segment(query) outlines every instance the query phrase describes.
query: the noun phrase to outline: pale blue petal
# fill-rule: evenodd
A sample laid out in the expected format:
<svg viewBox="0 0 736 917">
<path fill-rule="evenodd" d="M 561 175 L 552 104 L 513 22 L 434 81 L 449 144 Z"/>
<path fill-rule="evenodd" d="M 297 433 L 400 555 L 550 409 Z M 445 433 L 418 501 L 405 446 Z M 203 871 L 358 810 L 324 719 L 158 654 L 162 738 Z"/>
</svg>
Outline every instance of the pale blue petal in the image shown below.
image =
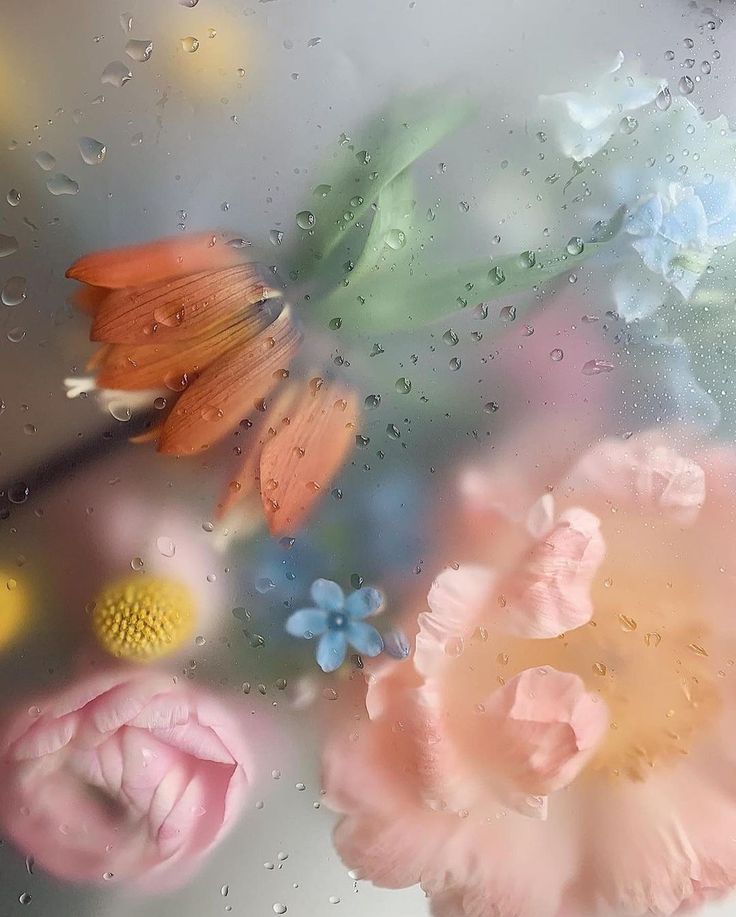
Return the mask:
<svg viewBox="0 0 736 917">
<path fill-rule="evenodd" d="M 645 237 L 656 235 L 662 223 L 663 215 L 662 198 L 658 195 L 654 195 L 643 203 L 627 217 L 625 229 L 629 234 Z"/>
<path fill-rule="evenodd" d="M 614 298 L 618 314 L 627 322 L 643 319 L 655 313 L 662 303 L 666 292 L 666 287 L 661 275 L 653 273 L 643 263 L 638 265 L 628 265 L 616 275 L 614 282 Z"/>
<path fill-rule="evenodd" d="M 720 246 L 730 244 L 736 240 L 736 211 L 733 211 L 717 222 L 710 224 L 708 230 L 708 242 L 714 246 Z"/>
<path fill-rule="evenodd" d="M 316 605 L 325 610 L 330 612 L 334 612 L 343 610 L 345 600 L 343 591 L 337 583 L 329 580 L 320 578 L 313 582 L 310 591 L 311 596 Z"/>
<path fill-rule="evenodd" d="M 659 235 L 652 238 L 641 238 L 632 242 L 633 247 L 637 250 L 644 263 L 650 270 L 663 276 L 668 272 L 672 261 L 677 257 L 680 247 Z"/>
<path fill-rule="evenodd" d="M 381 653 L 384 647 L 383 639 L 377 630 L 371 625 L 361 621 L 356 621 L 349 624 L 346 631 L 349 642 L 359 653 L 371 657 L 376 656 Z"/>
<path fill-rule="evenodd" d="M 599 101 L 591 95 L 574 92 L 563 94 L 568 115 L 573 123 L 580 125 L 586 131 L 595 129 L 601 126 L 605 120 L 615 113 L 615 108 L 607 101 Z"/>
<path fill-rule="evenodd" d="M 694 191 L 702 202 L 709 224 L 720 221 L 736 212 L 736 182 L 728 178 L 714 180 L 710 184 L 700 183 L 694 186 Z"/>
<path fill-rule="evenodd" d="M 324 672 L 331 672 L 336 670 L 341 664 L 345 657 L 347 649 L 347 638 L 345 632 L 341 630 L 330 630 L 321 637 L 317 646 L 316 657 L 317 663 Z"/>
<path fill-rule="evenodd" d="M 355 591 L 348 596 L 345 602 L 345 610 L 350 617 L 356 619 L 360 619 L 375 613 L 382 605 L 384 601 L 383 595 L 379 590 L 369 587 L 364 587 Z"/>
<path fill-rule="evenodd" d="M 694 248 L 705 245 L 708 237 L 708 222 L 702 202 L 695 195 L 684 199 L 676 205 L 670 213 L 664 215 L 660 231 L 663 236 L 678 245 Z"/>
<path fill-rule="evenodd" d="M 680 269 L 677 273 L 670 281 L 685 300 L 690 299 L 702 274 L 685 269 Z"/>
<path fill-rule="evenodd" d="M 296 611 L 290 615 L 285 624 L 286 631 L 293 636 L 301 638 L 309 638 L 323 634 L 327 628 L 327 622 L 328 614 L 325 610 L 318 608 L 304 608 Z"/>
<path fill-rule="evenodd" d="M 396 659 L 405 659 L 409 656 L 410 650 L 410 646 L 407 637 L 401 630 L 395 629 L 387 633 L 384 639 L 385 649 L 390 656 Z"/>
</svg>

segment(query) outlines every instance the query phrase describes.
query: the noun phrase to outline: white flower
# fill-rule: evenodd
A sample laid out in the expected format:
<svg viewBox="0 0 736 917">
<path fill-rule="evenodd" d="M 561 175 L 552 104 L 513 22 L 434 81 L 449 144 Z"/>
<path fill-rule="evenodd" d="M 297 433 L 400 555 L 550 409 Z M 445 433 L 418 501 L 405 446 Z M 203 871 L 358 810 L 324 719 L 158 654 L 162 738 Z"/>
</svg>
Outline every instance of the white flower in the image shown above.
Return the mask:
<svg viewBox="0 0 736 917">
<path fill-rule="evenodd" d="M 652 102 L 660 91 L 666 86 L 666 81 L 650 79 L 622 71 L 624 56 L 619 50 L 614 64 L 588 91 L 582 92 L 573 91 L 541 96 L 541 102 L 563 109 L 562 119 L 556 119 L 558 139 L 564 154 L 580 162 L 600 151 L 619 128 L 627 113 L 634 111 Z"/>
<path fill-rule="evenodd" d="M 736 182 L 728 177 L 687 186 L 673 182 L 668 185 L 665 192 L 655 193 L 644 200 L 626 219 L 625 231 L 635 237 L 632 244 L 649 270 L 660 275 L 686 299 L 691 296 L 700 277 L 710 261 L 716 247 L 736 241 Z"/>
</svg>

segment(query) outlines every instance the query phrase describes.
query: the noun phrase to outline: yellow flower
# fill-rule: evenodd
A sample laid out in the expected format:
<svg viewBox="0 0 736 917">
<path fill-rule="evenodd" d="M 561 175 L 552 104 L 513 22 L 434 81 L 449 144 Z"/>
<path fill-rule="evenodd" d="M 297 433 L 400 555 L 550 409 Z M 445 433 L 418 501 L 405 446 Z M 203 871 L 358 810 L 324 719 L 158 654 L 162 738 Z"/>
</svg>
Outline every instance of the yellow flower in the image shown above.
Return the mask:
<svg viewBox="0 0 736 917">
<path fill-rule="evenodd" d="M 148 661 L 170 654 L 182 646 L 192 632 L 195 615 L 194 602 L 190 590 L 180 582 L 154 577 L 134 575 L 114 583 L 105 589 L 96 601 L 92 615 L 92 627 L 98 641 L 105 650 L 116 657 L 137 661 Z"/>
<path fill-rule="evenodd" d="M 29 608 L 29 596 L 24 584 L 6 570 L 0 568 L 0 647 L 4 647 L 14 640 L 27 620 Z"/>
</svg>

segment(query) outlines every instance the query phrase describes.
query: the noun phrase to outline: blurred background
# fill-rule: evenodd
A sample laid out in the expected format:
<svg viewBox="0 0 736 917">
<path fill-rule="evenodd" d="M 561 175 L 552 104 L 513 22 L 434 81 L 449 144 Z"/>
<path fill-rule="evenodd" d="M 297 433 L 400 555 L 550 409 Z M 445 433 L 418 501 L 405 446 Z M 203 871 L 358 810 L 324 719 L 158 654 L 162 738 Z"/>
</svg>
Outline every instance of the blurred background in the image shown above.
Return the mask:
<svg viewBox="0 0 736 917">
<path fill-rule="evenodd" d="M 428 521 L 452 514 L 451 462 L 482 457 L 530 417 L 552 411 L 573 452 L 605 431 L 626 432 L 682 409 L 682 393 L 663 383 L 656 356 L 638 362 L 610 302 L 609 278 L 592 264 L 560 279 L 543 320 L 534 318 L 535 291 L 499 302 L 487 319 L 469 313 L 413 332 L 354 337 L 316 322 L 309 358 L 349 381 L 367 401 L 360 425 L 361 441 L 337 482 L 343 499 L 328 496 L 292 546 L 275 542 L 247 521 L 215 525 L 211 512 L 232 444 L 208 459 L 175 460 L 126 442 L 141 420 L 125 399 L 102 405 L 93 394 L 67 399 L 64 379 L 81 375 L 92 351 L 86 317 L 73 312 L 65 269 L 84 252 L 188 231 L 226 229 L 281 278 L 308 322 L 310 298 L 289 275 L 290 257 L 305 237 L 297 221 L 346 141 L 393 99 L 413 91 L 447 87 L 479 107 L 479 116 L 418 161 L 415 171 L 419 198 L 450 225 L 447 258 L 535 249 L 550 231 L 565 240 L 576 232 L 575 218 L 555 206 L 536 97 L 580 86 L 612 62 L 619 49 L 647 75 L 677 80 L 692 57 L 699 63 L 692 101 L 708 115 L 734 115 L 736 15 L 731 4 L 661 0 L 575 3 L 564 0 L 465 0 L 451 5 L 439 0 L 155 0 L 4 1 L 0 109 L 0 569 L 25 585 L 32 599 L 34 626 L 1 657 L 5 701 L 67 675 L 84 632 L 84 614 L 102 575 L 93 553 L 121 505 L 134 505 L 131 534 L 116 559 L 121 575 L 171 532 L 171 507 L 186 517 L 178 528 L 212 555 L 202 584 L 216 609 L 171 671 L 239 693 L 247 707 L 273 711 L 288 738 L 287 747 L 262 750 L 262 773 L 246 817 L 187 887 L 170 895 L 134 901 L 119 890 L 80 890 L 48 880 L 6 844 L 0 849 L 3 913 L 124 915 L 134 906 L 140 915 L 290 914 L 418 917 L 428 912 L 421 891 L 384 892 L 353 880 L 330 847 L 332 817 L 320 800 L 319 724 L 335 700 L 306 645 L 283 634 L 284 617 L 318 575 L 349 582 L 351 575 L 388 589 L 398 615 L 402 599 L 432 582 Z M 579 368 L 590 360 L 610 360 L 615 371 L 582 377 Z M 736 913 L 726 903 L 707 914 Z"/>
</svg>

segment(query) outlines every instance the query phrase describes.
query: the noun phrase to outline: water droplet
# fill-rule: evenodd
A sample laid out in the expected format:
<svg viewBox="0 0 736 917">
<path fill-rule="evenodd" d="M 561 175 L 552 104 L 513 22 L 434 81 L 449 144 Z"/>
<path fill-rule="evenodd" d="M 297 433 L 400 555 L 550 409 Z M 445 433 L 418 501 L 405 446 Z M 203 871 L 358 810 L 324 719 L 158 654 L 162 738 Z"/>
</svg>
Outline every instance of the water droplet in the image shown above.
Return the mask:
<svg viewBox="0 0 736 917">
<path fill-rule="evenodd" d="M 119 17 L 122 30 L 126 33 L 131 33 L 133 26 L 133 18 L 131 14 L 124 12 Z"/>
<path fill-rule="evenodd" d="M 670 90 L 666 86 L 660 90 L 656 96 L 655 101 L 657 108 L 663 111 L 667 110 L 671 105 L 672 99 Z"/>
<path fill-rule="evenodd" d="M 550 353 L 550 358 L 555 362 L 561 362 L 564 356 L 563 350 L 559 348 L 554 348 Z"/>
<path fill-rule="evenodd" d="M 662 638 L 660 634 L 656 632 L 650 632 L 645 635 L 645 642 L 647 646 L 657 647 L 660 643 Z"/>
<path fill-rule="evenodd" d="M 332 186 L 328 184 L 321 184 L 316 186 L 313 192 L 315 196 L 320 197 L 325 197 L 332 191 Z"/>
<path fill-rule="evenodd" d="M 7 332 L 7 339 L 12 343 L 18 343 L 22 341 L 26 333 L 26 329 L 21 327 L 17 327 L 12 329 Z"/>
<path fill-rule="evenodd" d="M 464 642 L 462 637 L 456 636 L 457 637 L 452 637 L 447 640 L 444 645 L 444 651 L 446 655 L 453 657 L 458 657 L 464 652 Z"/>
<path fill-rule="evenodd" d="M 274 914 L 281 915 L 287 912 L 287 906 L 283 904 L 279 903 L 274 903 L 273 908 Z"/>
<path fill-rule="evenodd" d="M 126 43 L 125 52 L 132 60 L 139 62 L 144 62 L 150 59 L 153 49 L 153 42 L 148 40 L 130 40 Z"/>
<path fill-rule="evenodd" d="M 340 897 L 332 895 L 328 898 L 328 902 L 333 905 L 335 905 L 340 904 L 341 900 Z"/>
<path fill-rule="evenodd" d="M 687 95 L 691 94 L 694 90 L 694 84 L 693 79 L 686 75 L 681 77 L 678 83 L 678 88 L 681 94 Z"/>
<path fill-rule="evenodd" d="M 503 270 L 500 266 L 494 266 L 489 272 L 488 277 L 489 281 L 495 285 L 501 285 L 505 280 L 505 274 Z"/>
<path fill-rule="evenodd" d="M 24 905 L 30 903 L 32 899 L 31 893 L 24 892 L 20 894 L 18 899 L 20 903 Z"/>
<path fill-rule="evenodd" d="M 364 400 L 364 404 L 367 409 L 375 409 L 379 407 L 381 402 L 381 396 L 378 394 L 369 394 Z"/>
<path fill-rule="evenodd" d="M 113 873 L 108 871 L 108 872 L 103 873 L 102 877 L 104 881 L 109 881 L 113 879 L 114 878 L 114 874 Z"/>
<path fill-rule="evenodd" d="M 666 60 L 670 61 L 675 59 L 675 52 L 672 50 L 667 50 L 664 55 Z"/>
<path fill-rule="evenodd" d="M 125 403 L 120 401 L 111 401 L 108 406 L 108 410 L 112 417 L 121 422 L 126 422 L 130 420 L 132 416 L 131 408 Z"/>
<path fill-rule="evenodd" d="M 17 505 L 24 503 L 28 499 L 30 492 L 28 485 L 23 482 L 17 482 L 9 487 L 7 493 L 7 497 L 10 502 Z"/>
<path fill-rule="evenodd" d="M 120 88 L 132 79 L 133 75 L 129 68 L 122 61 L 113 61 L 104 68 L 101 77 L 101 83 L 108 84 Z"/>
<path fill-rule="evenodd" d="M 199 0 L 179 0 L 179 4 L 185 7 L 190 8 L 194 8 L 197 4 Z"/>
<path fill-rule="evenodd" d="M 485 404 L 483 409 L 485 413 L 489 414 L 494 413 L 499 410 L 499 404 L 494 401 L 490 401 Z"/>
<path fill-rule="evenodd" d="M 310 47 L 314 47 L 320 44 L 322 40 L 321 37 L 313 37 L 307 41 L 307 46 Z"/>
<path fill-rule="evenodd" d="M 386 428 L 386 432 L 389 437 L 393 439 L 400 439 L 400 431 L 396 425 L 392 423 L 388 423 Z"/>
<path fill-rule="evenodd" d="M 404 232 L 398 229 L 392 229 L 387 233 L 385 241 L 387 245 L 392 249 L 397 250 L 403 248 L 406 241 L 406 237 Z"/>
<path fill-rule="evenodd" d="M 470 208 L 470 204 L 466 201 L 459 201 L 458 203 L 458 207 L 460 211 L 466 213 L 468 212 Z"/>
<path fill-rule="evenodd" d="M 21 192 L 14 188 L 9 190 L 6 196 L 6 199 L 9 205 L 14 207 L 19 205 L 21 201 Z"/>
<path fill-rule="evenodd" d="M 156 545 L 159 552 L 162 556 L 171 558 L 175 556 L 176 550 L 176 543 L 169 537 L 161 536 L 156 539 Z"/>
<path fill-rule="evenodd" d="M 19 246 L 16 237 L 0 233 L 0 258 L 6 257 L 11 255 L 18 251 Z"/>
<path fill-rule="evenodd" d="M 566 246 L 566 251 L 571 255 L 576 256 L 582 253 L 584 249 L 584 241 L 578 236 L 570 238 Z"/>
<path fill-rule="evenodd" d="M 702 73 L 707 75 L 711 73 L 711 66 L 710 62 L 703 60 L 700 67 Z"/>
<path fill-rule="evenodd" d="M 614 365 L 608 361 L 593 359 L 585 363 L 582 368 L 582 373 L 586 375 L 595 375 L 612 371 L 614 369 Z"/>
<path fill-rule="evenodd" d="M 281 245 L 284 234 L 282 230 L 272 229 L 269 233 L 269 239 L 272 245 Z"/>
<path fill-rule="evenodd" d="M 181 46 L 184 51 L 188 53 L 193 53 L 197 51 L 200 45 L 199 41 L 196 37 L 192 36 L 188 36 L 180 39 Z"/>
<path fill-rule="evenodd" d="M 89 137 L 81 137 L 78 142 L 78 145 L 81 157 L 86 164 L 91 165 L 95 165 L 99 164 L 105 159 L 106 153 L 106 146 L 96 139 Z"/>
<path fill-rule="evenodd" d="M 622 613 L 619 616 L 619 621 L 621 625 L 622 630 L 629 632 L 634 632 L 637 628 L 637 622 L 634 618 Z"/>
<path fill-rule="evenodd" d="M 13 276 L 7 280 L 0 292 L 0 298 L 5 306 L 16 306 L 23 302 L 26 298 L 27 292 L 27 283 L 26 278 L 19 276 Z"/>
<path fill-rule="evenodd" d="M 443 334 L 443 338 L 444 343 L 450 346 L 455 346 L 459 341 L 459 337 L 457 333 L 451 328 Z"/>
<path fill-rule="evenodd" d="M 46 181 L 46 186 L 49 192 L 54 196 L 67 195 L 76 195 L 79 191 L 79 184 L 68 176 L 62 173 L 55 173 Z"/>
<path fill-rule="evenodd" d="M 270 578 L 265 576 L 263 577 L 259 577 L 255 582 L 256 591 L 260 594 L 265 594 L 274 589 L 276 585 Z"/>
<path fill-rule="evenodd" d="M 48 152 L 42 151 L 36 155 L 35 160 L 36 164 L 44 171 L 50 171 L 56 166 L 56 160 L 54 156 Z"/>
<path fill-rule="evenodd" d="M 405 377 L 401 377 L 396 380 L 395 385 L 395 390 L 400 394 L 406 394 L 410 393 L 412 386 L 411 381 Z"/>
<path fill-rule="evenodd" d="M 604 663 L 600 662 L 595 662 L 592 667 L 594 674 L 601 676 L 605 676 L 607 673 L 607 667 Z"/>
<path fill-rule="evenodd" d="M 692 642 L 688 644 L 689 649 L 695 653 L 695 654 L 703 657 L 707 657 L 708 653 L 702 645 Z"/>
<path fill-rule="evenodd" d="M 456 371 L 460 369 L 462 362 L 459 357 L 453 357 L 449 362 L 449 366 L 452 371 Z"/>
<path fill-rule="evenodd" d="M 521 253 L 518 258 L 519 264 L 522 268 L 530 268 L 534 266 L 536 262 L 536 257 L 535 253 L 530 250 Z"/>
<path fill-rule="evenodd" d="M 309 230 L 315 225 L 316 221 L 315 215 L 310 211 L 304 210 L 296 213 L 296 222 L 299 227 L 304 230 Z"/>
<path fill-rule="evenodd" d="M 638 121 L 634 116 L 627 115 L 622 118 L 619 124 L 619 129 L 621 133 L 628 135 L 633 133 L 638 128 Z"/>
</svg>

